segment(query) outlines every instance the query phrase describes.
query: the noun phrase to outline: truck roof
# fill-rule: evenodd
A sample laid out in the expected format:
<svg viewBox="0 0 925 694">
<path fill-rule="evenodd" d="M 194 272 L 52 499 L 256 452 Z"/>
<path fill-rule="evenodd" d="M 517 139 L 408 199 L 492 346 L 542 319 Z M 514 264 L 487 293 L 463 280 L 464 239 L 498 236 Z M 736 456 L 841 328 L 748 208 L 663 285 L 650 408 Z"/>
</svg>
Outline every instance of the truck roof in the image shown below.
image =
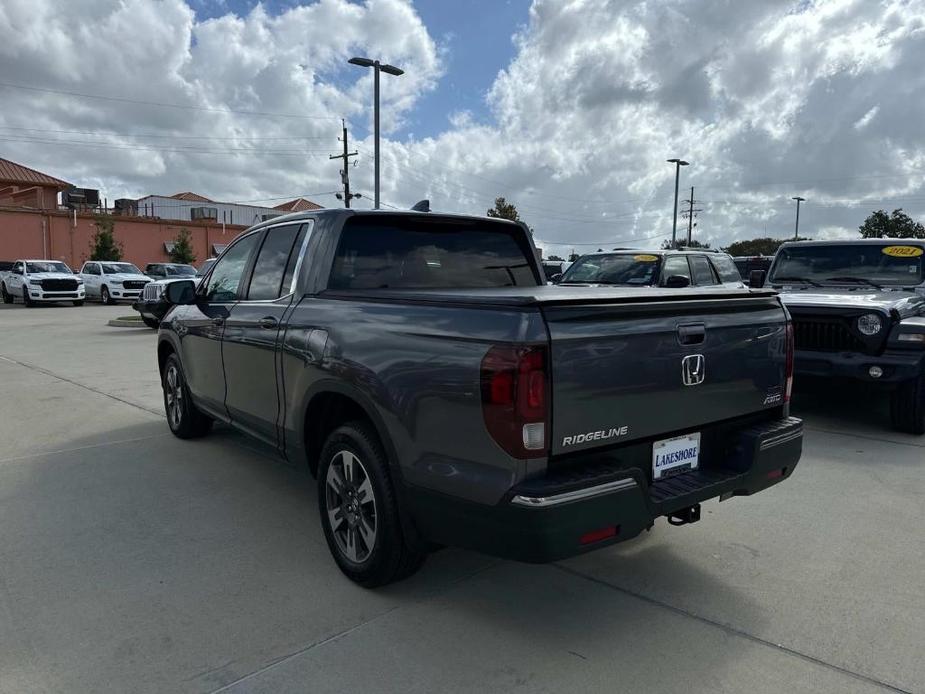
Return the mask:
<svg viewBox="0 0 925 694">
<path fill-rule="evenodd" d="M 385 210 L 330 208 L 302 211 L 276 217 L 254 225 L 249 229 L 255 229 L 287 222 L 311 219 L 362 216 L 377 217 L 412 216 L 422 218 L 448 218 L 497 222 L 509 224 L 526 229 L 526 225 L 521 222 L 516 222 L 502 218 L 454 213 L 436 212 L 426 212 L 411 210 Z"/>
<path fill-rule="evenodd" d="M 925 245 L 925 239 L 904 238 L 866 238 L 854 239 L 846 238 L 844 239 L 823 240 L 789 241 L 784 243 L 780 247 L 811 246 L 832 246 L 849 244 L 852 245 L 860 244 L 873 245 L 879 244 L 898 245 L 905 245 L 909 244 L 918 245 Z"/>
</svg>

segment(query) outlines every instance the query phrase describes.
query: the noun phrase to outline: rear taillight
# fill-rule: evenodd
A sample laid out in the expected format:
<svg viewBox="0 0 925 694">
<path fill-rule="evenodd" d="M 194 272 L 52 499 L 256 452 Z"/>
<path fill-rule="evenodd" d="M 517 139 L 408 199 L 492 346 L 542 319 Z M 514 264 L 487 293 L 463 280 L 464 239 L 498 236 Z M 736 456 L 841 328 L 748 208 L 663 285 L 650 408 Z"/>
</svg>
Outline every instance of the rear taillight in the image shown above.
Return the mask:
<svg viewBox="0 0 925 694">
<path fill-rule="evenodd" d="M 488 431 L 497 444 L 513 457 L 524 459 L 544 456 L 547 447 L 548 421 L 548 376 L 546 347 L 540 346 L 523 346 L 497 345 L 490 348 L 483 358 L 481 364 L 481 388 L 483 417 Z"/>
<path fill-rule="evenodd" d="M 788 403 L 791 399 L 791 395 L 793 382 L 794 364 L 794 352 L 795 348 L 794 339 L 794 331 L 792 322 L 788 321 L 785 328 L 786 355 L 785 370 L 785 386 L 784 401 Z"/>
</svg>

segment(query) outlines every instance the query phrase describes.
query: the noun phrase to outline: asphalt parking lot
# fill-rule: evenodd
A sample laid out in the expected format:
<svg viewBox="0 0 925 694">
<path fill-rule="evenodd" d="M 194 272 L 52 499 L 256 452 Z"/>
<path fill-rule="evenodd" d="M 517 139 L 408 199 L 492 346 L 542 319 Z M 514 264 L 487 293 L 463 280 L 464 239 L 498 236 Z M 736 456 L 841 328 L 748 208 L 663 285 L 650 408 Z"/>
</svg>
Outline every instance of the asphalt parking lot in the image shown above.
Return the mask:
<svg viewBox="0 0 925 694">
<path fill-rule="evenodd" d="M 318 523 L 313 482 L 226 427 L 195 443 L 172 438 L 163 419 L 152 330 L 107 327 L 107 319 L 132 313 L 128 306 L 41 307 L 27 310 L 18 304 L 0 310 L 0 693 L 26 692 L 579 692 L 925 692 L 925 533 L 920 525 L 925 504 L 925 439 L 891 433 L 884 403 L 855 392 L 797 388 L 795 412 L 808 422 L 803 460 L 791 480 L 759 496 L 705 504 L 702 522 L 677 529 L 660 520 L 651 532 L 625 544 L 549 566 L 520 565 L 453 549 L 436 552 L 417 576 L 380 591 L 366 591 L 343 578 L 330 557 Z"/>
</svg>

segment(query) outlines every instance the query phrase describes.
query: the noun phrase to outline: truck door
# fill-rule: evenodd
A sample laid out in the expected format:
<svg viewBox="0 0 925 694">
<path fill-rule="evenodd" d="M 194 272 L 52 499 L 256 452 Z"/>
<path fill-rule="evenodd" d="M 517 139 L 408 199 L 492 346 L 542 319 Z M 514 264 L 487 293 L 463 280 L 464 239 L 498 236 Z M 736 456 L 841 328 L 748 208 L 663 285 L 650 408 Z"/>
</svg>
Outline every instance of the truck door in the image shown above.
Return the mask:
<svg viewBox="0 0 925 694">
<path fill-rule="evenodd" d="M 263 237 L 251 272 L 245 279 L 241 292 L 241 300 L 232 307 L 226 323 L 222 343 L 222 355 L 226 383 L 225 406 L 232 421 L 272 445 L 277 445 L 281 439 L 278 434 L 281 395 L 278 391 L 279 353 L 278 339 L 282 332 L 284 317 L 293 300 L 295 270 L 308 236 L 309 225 L 296 223 L 270 227 Z"/>
<path fill-rule="evenodd" d="M 13 265 L 8 277 L 8 292 L 13 295 L 19 298 L 22 298 L 22 288 L 25 284 L 24 279 L 24 263 L 21 261 L 16 261 Z"/>
<path fill-rule="evenodd" d="M 84 282 L 85 288 L 85 293 L 87 297 L 99 298 L 101 281 L 101 269 L 99 263 L 91 262 L 86 262 L 82 269 L 80 275 Z"/>
<path fill-rule="evenodd" d="M 168 317 L 180 340 L 181 359 L 188 385 L 194 399 L 207 409 L 227 417 L 225 406 L 225 380 L 222 362 L 222 338 L 231 309 L 237 302 L 261 234 L 256 232 L 238 238 L 215 264 L 207 278 L 197 291 L 195 304 L 176 306 Z"/>
</svg>

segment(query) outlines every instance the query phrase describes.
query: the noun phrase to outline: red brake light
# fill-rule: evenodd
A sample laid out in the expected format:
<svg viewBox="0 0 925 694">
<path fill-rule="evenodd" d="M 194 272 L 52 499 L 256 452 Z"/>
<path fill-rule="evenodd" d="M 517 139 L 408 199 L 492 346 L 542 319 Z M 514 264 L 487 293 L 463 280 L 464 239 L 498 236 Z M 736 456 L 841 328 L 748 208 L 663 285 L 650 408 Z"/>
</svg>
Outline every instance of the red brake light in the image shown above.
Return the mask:
<svg viewBox="0 0 925 694">
<path fill-rule="evenodd" d="M 490 348 L 481 361 L 481 388 L 483 417 L 487 428 L 494 441 L 512 456 L 520 459 L 544 456 L 547 447 L 548 413 L 547 388 L 547 352 L 544 346 L 529 347 L 506 345 L 497 345 Z"/>
<path fill-rule="evenodd" d="M 606 539 L 614 537 L 619 533 L 619 526 L 611 526 L 583 534 L 579 540 L 579 544 L 582 545 L 591 544 Z"/>
<path fill-rule="evenodd" d="M 785 327 L 786 357 L 785 368 L 785 385 L 784 402 L 789 402 L 791 399 L 794 369 L 794 355 L 795 347 L 793 323 L 788 321 Z"/>
</svg>

